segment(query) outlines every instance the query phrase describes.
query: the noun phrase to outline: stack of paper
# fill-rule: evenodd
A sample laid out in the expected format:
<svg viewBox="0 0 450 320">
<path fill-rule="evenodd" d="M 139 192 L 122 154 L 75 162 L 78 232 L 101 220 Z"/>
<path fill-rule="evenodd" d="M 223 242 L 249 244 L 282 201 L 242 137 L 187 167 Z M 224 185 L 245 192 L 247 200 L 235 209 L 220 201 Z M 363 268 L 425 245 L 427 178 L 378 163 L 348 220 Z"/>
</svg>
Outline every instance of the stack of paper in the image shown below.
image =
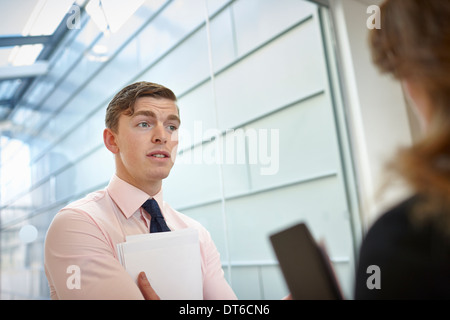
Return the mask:
<svg viewBox="0 0 450 320">
<path fill-rule="evenodd" d="M 134 280 L 137 279 L 138 275 L 141 271 L 145 272 L 149 280 L 152 287 L 161 299 L 176 300 L 190 300 L 203 299 L 203 295 L 200 250 L 199 239 L 197 230 L 192 228 L 188 228 L 169 232 L 153 233 L 129 236 L 126 237 L 126 242 L 117 244 L 119 260 Z"/>
</svg>

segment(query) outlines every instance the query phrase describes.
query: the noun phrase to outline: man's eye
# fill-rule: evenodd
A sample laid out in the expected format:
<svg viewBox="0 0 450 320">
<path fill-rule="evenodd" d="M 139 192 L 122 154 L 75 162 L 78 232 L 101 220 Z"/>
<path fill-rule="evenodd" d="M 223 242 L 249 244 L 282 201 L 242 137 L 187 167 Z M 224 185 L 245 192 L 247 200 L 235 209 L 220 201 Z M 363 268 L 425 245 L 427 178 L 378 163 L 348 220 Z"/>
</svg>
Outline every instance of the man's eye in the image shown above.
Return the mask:
<svg viewBox="0 0 450 320">
<path fill-rule="evenodd" d="M 137 125 L 140 127 L 146 128 L 150 126 L 149 125 L 147 122 L 141 122 Z"/>
<path fill-rule="evenodd" d="M 175 131 L 179 128 L 177 126 L 173 125 L 169 125 L 168 127 L 170 131 Z"/>
</svg>

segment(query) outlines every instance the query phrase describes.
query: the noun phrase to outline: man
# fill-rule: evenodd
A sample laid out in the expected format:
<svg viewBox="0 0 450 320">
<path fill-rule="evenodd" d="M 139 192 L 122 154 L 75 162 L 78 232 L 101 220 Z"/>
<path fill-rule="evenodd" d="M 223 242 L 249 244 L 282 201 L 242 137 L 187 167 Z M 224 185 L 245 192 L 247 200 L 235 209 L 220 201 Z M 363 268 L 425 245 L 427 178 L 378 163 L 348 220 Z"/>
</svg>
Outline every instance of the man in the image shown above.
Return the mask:
<svg viewBox="0 0 450 320">
<path fill-rule="evenodd" d="M 108 106 L 105 119 L 106 127 L 103 135 L 105 147 L 114 154 L 116 171 L 106 188 L 88 195 L 84 198 L 66 206 L 56 215 L 49 228 L 45 244 L 45 270 L 49 284 L 51 299 L 158 299 L 157 293 L 153 291 L 144 274 L 140 274 L 138 279 L 132 279 L 119 262 L 115 244 L 124 242 L 127 235 L 147 233 L 158 224 L 142 206 L 149 199 L 155 199 L 163 217 L 162 224 L 173 230 L 191 227 L 196 228 L 199 233 L 203 282 L 203 295 L 205 299 L 235 299 L 236 297 L 224 277 L 219 254 L 207 230 L 194 220 L 176 211 L 163 201 L 162 180 L 168 176 L 175 160 L 178 141 L 177 133 L 180 123 L 176 97 L 171 90 L 160 85 L 147 82 L 138 82 L 123 88 L 112 100 Z"/>
</svg>

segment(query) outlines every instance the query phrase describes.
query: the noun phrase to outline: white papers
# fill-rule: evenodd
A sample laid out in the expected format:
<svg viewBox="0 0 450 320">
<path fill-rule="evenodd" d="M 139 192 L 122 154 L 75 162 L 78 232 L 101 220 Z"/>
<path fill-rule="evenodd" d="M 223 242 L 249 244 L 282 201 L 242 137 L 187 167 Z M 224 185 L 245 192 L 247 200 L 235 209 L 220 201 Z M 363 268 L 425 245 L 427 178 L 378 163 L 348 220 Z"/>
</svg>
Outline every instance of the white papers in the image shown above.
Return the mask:
<svg viewBox="0 0 450 320">
<path fill-rule="evenodd" d="M 117 244 L 119 260 L 134 280 L 142 270 L 146 273 L 148 279 L 152 287 L 161 299 L 176 300 L 190 300 L 203 299 L 202 277 L 200 259 L 200 247 L 197 229 L 192 228 L 185 229 L 168 232 L 153 233 L 129 236 L 126 237 L 126 242 Z"/>
</svg>

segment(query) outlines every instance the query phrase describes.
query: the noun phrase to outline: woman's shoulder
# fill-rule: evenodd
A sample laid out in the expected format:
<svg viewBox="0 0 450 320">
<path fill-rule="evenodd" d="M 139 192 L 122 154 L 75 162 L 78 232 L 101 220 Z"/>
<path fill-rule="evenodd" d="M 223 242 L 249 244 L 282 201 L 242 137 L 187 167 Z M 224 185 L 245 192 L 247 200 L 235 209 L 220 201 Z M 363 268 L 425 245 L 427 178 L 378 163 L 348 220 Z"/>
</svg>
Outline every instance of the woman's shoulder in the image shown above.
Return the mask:
<svg viewBox="0 0 450 320">
<path fill-rule="evenodd" d="M 389 251 L 397 249 L 402 246 L 408 246 L 421 243 L 426 238 L 430 237 L 430 232 L 435 233 L 429 223 L 421 225 L 414 223 L 413 217 L 413 213 L 416 207 L 421 201 L 422 197 L 415 195 L 401 202 L 385 212 L 372 224 L 363 240 L 362 249 L 370 249 L 377 248 L 376 251 Z"/>
<path fill-rule="evenodd" d="M 372 234 L 382 230 L 385 235 L 388 232 L 397 232 L 408 227 L 410 223 L 410 216 L 413 209 L 417 204 L 420 201 L 418 196 L 413 196 L 396 205 L 388 210 L 379 217 L 375 221 L 369 229 L 366 238 Z"/>
</svg>

